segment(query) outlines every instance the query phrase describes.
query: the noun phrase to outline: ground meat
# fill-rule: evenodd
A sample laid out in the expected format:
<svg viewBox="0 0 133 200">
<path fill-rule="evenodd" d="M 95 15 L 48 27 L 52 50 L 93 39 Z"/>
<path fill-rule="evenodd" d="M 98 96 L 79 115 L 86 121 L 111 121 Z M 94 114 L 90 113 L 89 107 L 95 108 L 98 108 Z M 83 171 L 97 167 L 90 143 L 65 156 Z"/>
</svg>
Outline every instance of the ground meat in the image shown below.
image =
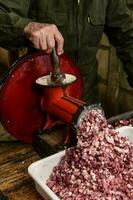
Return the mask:
<svg viewBox="0 0 133 200">
<path fill-rule="evenodd" d="M 133 118 L 129 119 L 122 119 L 117 121 L 113 123 L 112 124 L 113 128 L 119 128 L 125 126 L 129 126 L 133 127 Z"/>
<path fill-rule="evenodd" d="M 47 184 L 56 195 L 62 200 L 133 200 L 133 144 L 129 142 L 127 138 L 123 137 L 120 137 L 119 133 L 112 128 L 107 122 L 104 116 L 98 111 L 93 109 L 85 113 L 77 129 L 77 139 L 78 141 L 77 146 L 66 150 L 65 156 L 61 160 L 58 166 L 54 167 L 53 171 L 47 183 Z"/>
</svg>

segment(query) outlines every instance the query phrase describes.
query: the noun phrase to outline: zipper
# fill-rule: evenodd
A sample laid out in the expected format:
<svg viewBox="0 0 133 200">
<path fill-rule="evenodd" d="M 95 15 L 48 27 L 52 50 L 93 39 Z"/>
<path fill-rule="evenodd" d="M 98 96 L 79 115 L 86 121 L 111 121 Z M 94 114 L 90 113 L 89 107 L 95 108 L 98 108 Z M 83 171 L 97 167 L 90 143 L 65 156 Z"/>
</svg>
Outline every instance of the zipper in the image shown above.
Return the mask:
<svg viewBox="0 0 133 200">
<path fill-rule="evenodd" d="M 77 49 L 78 47 L 77 51 L 76 55 L 77 53 L 76 57 L 76 61 L 78 64 L 79 58 L 79 48 L 80 44 L 79 31 L 80 33 L 79 28 L 79 11 L 80 7 L 79 9 L 80 5 L 80 0 L 77 0 L 76 11 L 76 20 L 77 34 Z"/>
</svg>

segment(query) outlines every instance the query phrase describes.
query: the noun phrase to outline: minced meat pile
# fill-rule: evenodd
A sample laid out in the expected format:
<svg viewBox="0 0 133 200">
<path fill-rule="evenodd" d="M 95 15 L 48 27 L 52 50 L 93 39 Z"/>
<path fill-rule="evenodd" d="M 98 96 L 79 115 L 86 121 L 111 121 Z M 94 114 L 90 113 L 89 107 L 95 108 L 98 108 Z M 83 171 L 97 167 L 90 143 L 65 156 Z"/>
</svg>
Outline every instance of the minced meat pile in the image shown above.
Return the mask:
<svg viewBox="0 0 133 200">
<path fill-rule="evenodd" d="M 133 200 L 133 144 L 125 137 L 121 137 L 117 131 L 111 128 L 113 127 L 107 124 L 107 121 L 100 111 L 93 109 L 85 112 L 84 116 L 81 121 L 77 128 L 77 139 L 78 141 L 77 146 L 66 150 L 65 156 L 61 160 L 58 166 L 54 167 L 53 171 L 47 183 L 47 184 L 56 195 L 62 200 Z"/>
<path fill-rule="evenodd" d="M 133 118 L 129 118 L 131 119 L 125 119 L 117 120 L 116 122 L 112 123 L 113 128 L 119 128 L 124 126 L 128 126 L 133 127 Z"/>
</svg>

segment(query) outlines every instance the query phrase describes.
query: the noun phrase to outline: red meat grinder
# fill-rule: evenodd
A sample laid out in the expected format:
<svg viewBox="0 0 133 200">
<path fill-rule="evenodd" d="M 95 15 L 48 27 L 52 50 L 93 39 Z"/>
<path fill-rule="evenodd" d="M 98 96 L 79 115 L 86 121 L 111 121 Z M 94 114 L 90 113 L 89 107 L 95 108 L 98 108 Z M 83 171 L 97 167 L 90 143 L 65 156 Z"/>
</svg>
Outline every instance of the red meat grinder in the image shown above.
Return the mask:
<svg viewBox="0 0 133 200">
<path fill-rule="evenodd" d="M 13 66 L 2 85 L 0 99 L 0 112 L 1 122 L 7 131 L 14 136 L 20 140 L 27 143 L 33 143 L 36 150 L 42 157 L 56 152 L 66 145 L 71 145 L 75 142 L 73 130 L 76 121 L 80 113 L 84 109 L 85 102 L 81 101 L 82 91 L 82 81 L 79 69 L 75 65 L 70 58 L 69 58 L 64 54 L 59 58 L 56 54 L 54 49 L 51 55 L 46 54 L 43 52 L 35 52 L 27 55 L 17 61 Z"/>
</svg>

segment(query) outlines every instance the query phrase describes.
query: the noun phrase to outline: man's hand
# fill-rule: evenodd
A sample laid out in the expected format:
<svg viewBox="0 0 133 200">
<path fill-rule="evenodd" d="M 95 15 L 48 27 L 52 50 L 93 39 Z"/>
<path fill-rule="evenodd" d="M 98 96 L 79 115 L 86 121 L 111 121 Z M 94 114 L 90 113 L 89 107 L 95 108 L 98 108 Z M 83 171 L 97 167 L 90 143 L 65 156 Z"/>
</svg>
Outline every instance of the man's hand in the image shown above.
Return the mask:
<svg viewBox="0 0 133 200">
<path fill-rule="evenodd" d="M 63 51 L 64 40 L 61 34 L 56 26 L 57 25 L 51 24 L 46 24 L 34 22 L 31 22 L 25 27 L 24 32 L 25 37 L 31 41 L 33 46 L 37 49 L 39 49 L 43 50 L 47 53 L 51 53 L 56 44 L 57 54 L 60 55 L 64 52 Z"/>
</svg>

